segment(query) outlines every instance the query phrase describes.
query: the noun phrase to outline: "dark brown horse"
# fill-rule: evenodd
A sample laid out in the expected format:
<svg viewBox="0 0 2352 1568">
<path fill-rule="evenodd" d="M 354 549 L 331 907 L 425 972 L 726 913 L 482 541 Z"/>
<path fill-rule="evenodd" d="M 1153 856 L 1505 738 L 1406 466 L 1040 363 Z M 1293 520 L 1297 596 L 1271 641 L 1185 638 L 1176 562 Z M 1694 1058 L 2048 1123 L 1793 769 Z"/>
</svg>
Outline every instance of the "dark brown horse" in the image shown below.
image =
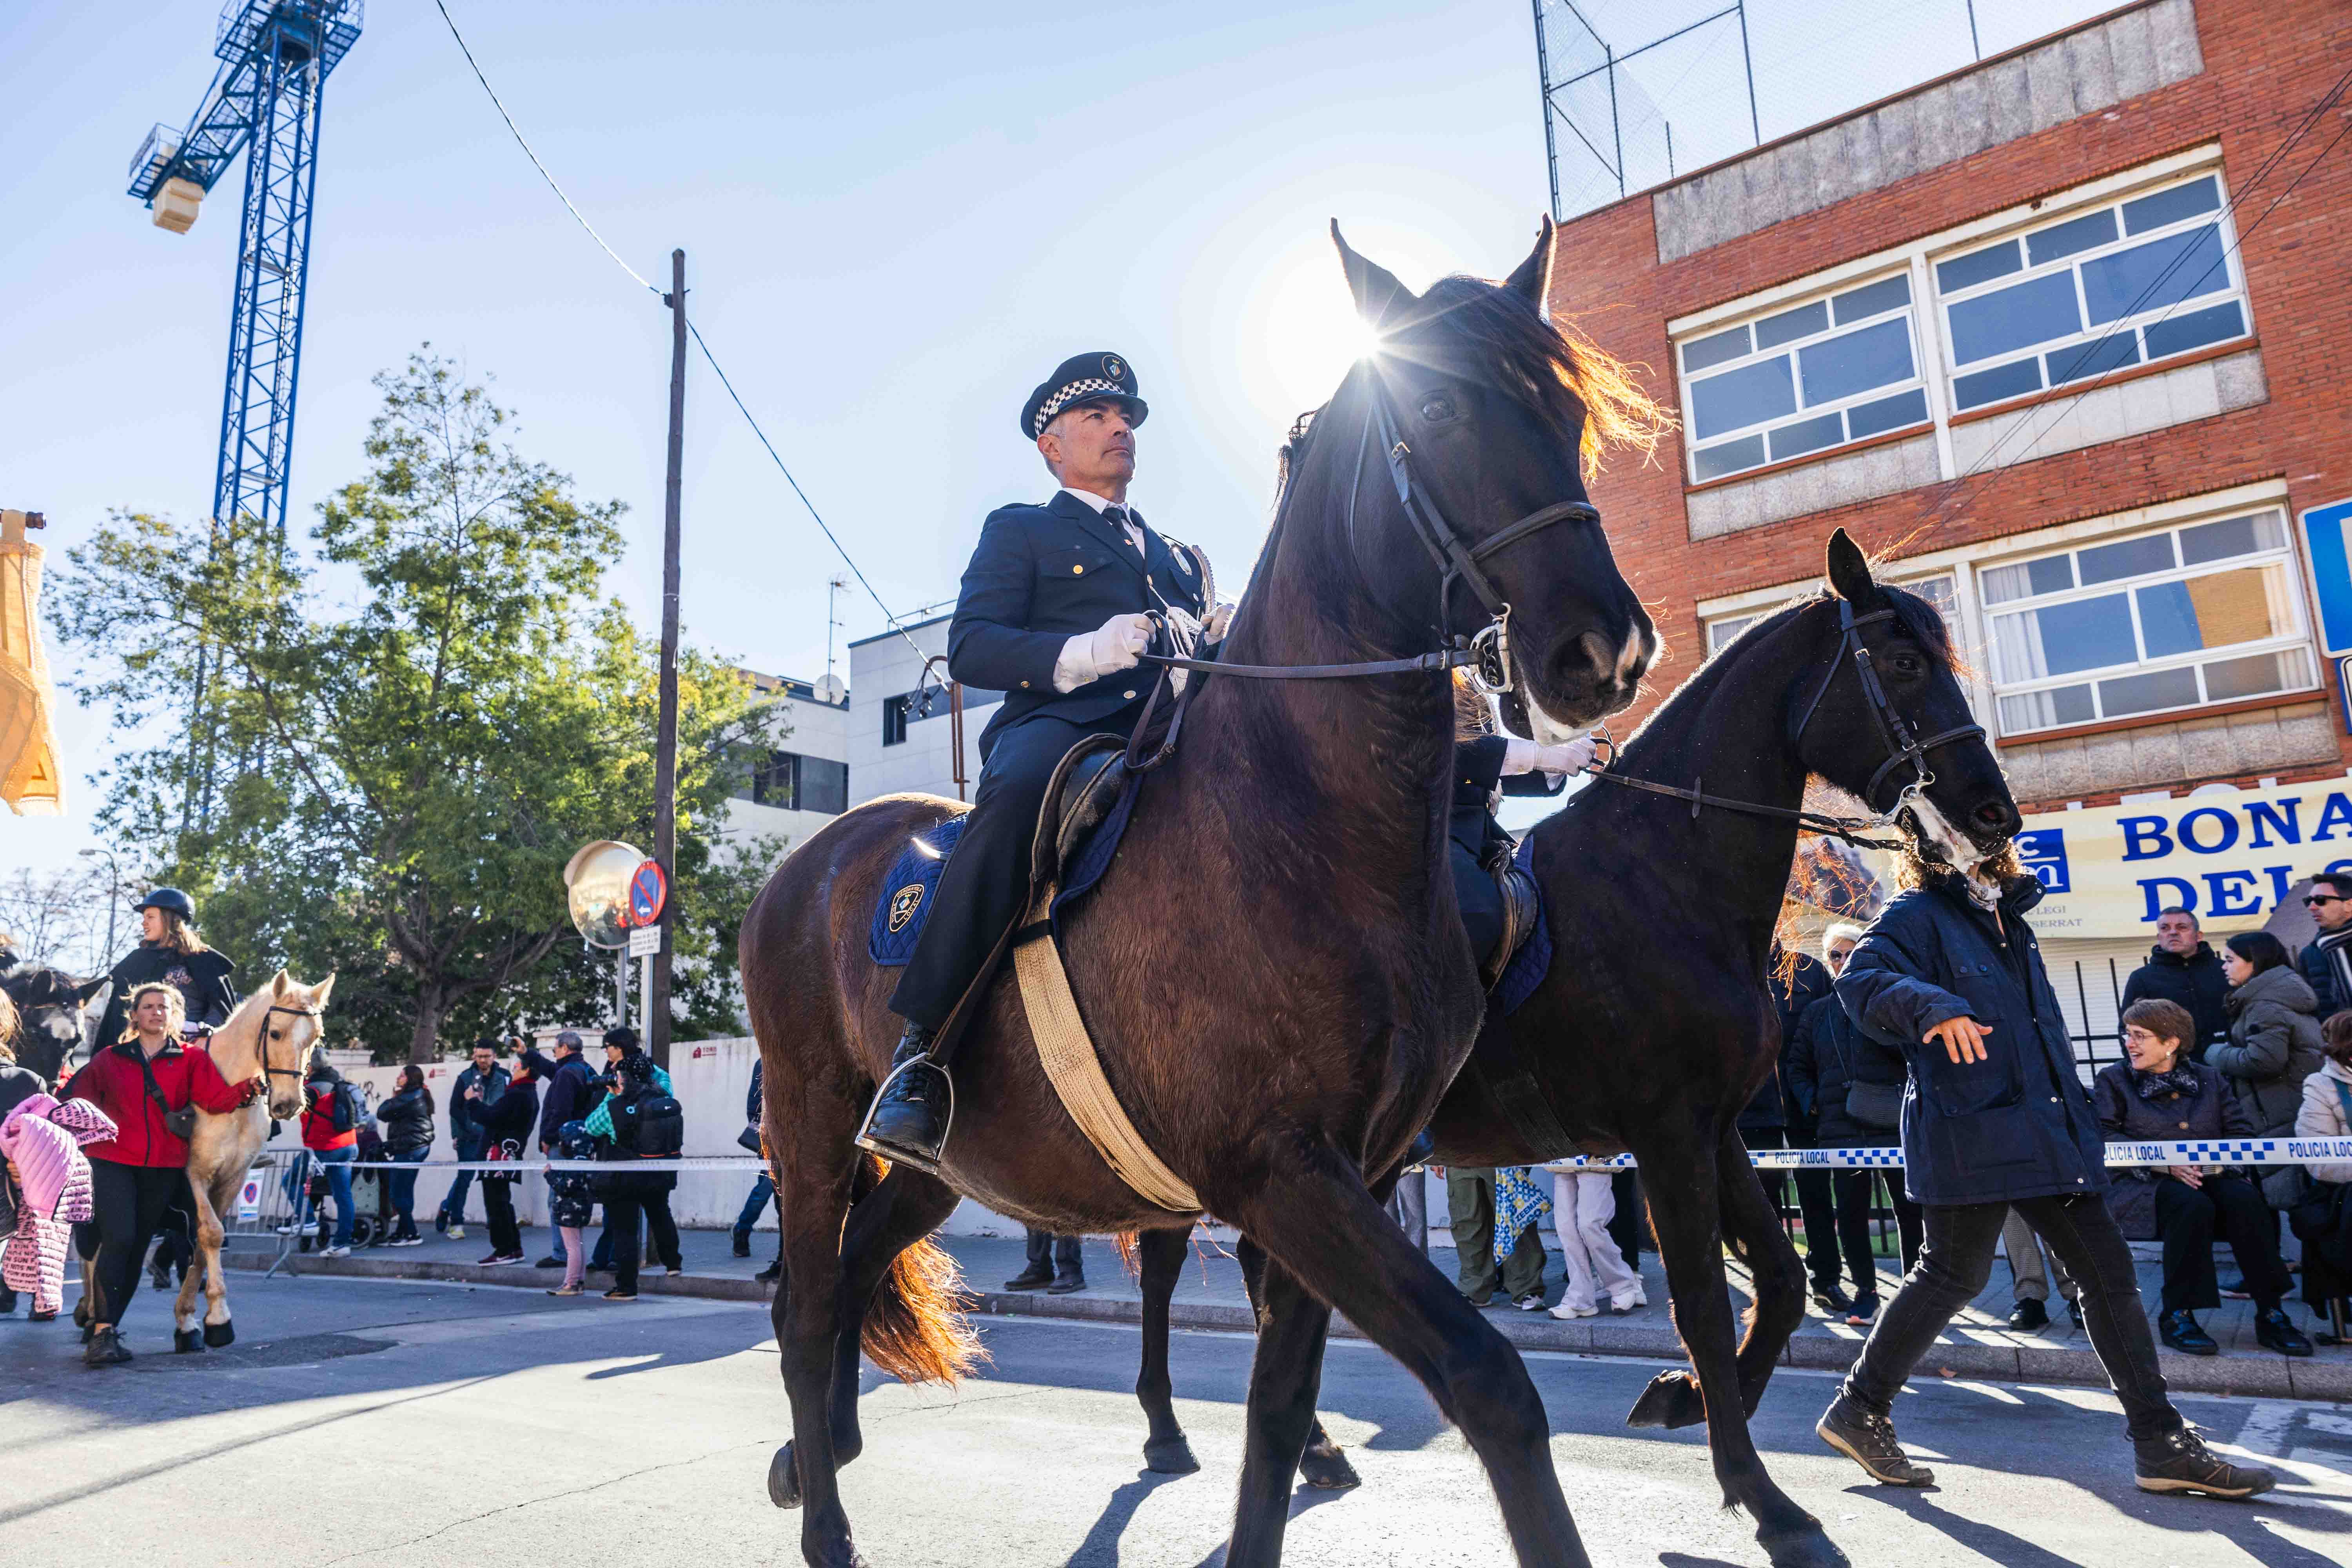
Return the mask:
<svg viewBox="0 0 2352 1568">
<path fill-rule="evenodd" d="M 1765 809 L 1759 813 L 1597 783 L 1531 831 L 1557 957 L 1547 979 L 1511 1016 L 1492 1018 L 1432 1121 L 1437 1161 L 1468 1166 L 1526 1165 L 1580 1154 L 1634 1153 L 1669 1278 L 1675 1320 L 1696 1372 L 1662 1373 L 1633 1408 L 1632 1426 L 1708 1424 L 1713 1460 L 1727 1504 L 1747 1508 L 1776 1564 L 1842 1562 L 1815 1520 L 1771 1482 L 1746 1426 L 1805 1306 L 1804 1274 L 1736 1131 L 1736 1118 L 1776 1063 L 1780 1027 L 1765 970 L 1794 854 L 1807 777 L 1815 774 L 1882 809 L 1902 803 L 1902 826 L 1930 839 L 1947 860 L 1967 860 L 2013 834 L 2020 821 L 1998 764 L 1974 726 L 1938 616 L 1916 595 L 1874 583 L 1861 552 L 1839 531 L 1827 551 L 1830 589 L 1755 626 L 1685 682 L 1625 746 L 1613 773 Z M 1154 1468 L 1193 1468 L 1168 1396 L 1166 1307 L 1184 1243 L 1144 1237 L 1145 1368 L 1138 1388 L 1152 1426 L 1145 1453 Z M 1726 1239 L 1753 1271 L 1756 1302 L 1738 1342 L 1721 1256 Z M 1301 1471 L 1316 1485 L 1352 1485 L 1352 1471 L 1318 1432 Z M 1531 1077 L 1517 1104 L 1496 1087 L 1516 1064 Z"/>
<path fill-rule="evenodd" d="M 1540 1401 L 1515 1352 L 1389 1223 L 1362 1173 L 1393 1170 L 1471 1045 L 1483 1001 L 1444 859 L 1453 719 L 1446 676 L 1419 671 L 1338 680 L 1210 679 L 1196 696 L 1173 761 L 1144 776 L 1132 824 L 1105 883 L 1067 925 L 1066 967 L 1112 1087 L 1146 1142 L 1212 1210 L 1244 1226 L 1267 1252 L 1265 1330 L 1248 1401 L 1248 1446 L 1227 1563 L 1237 1568 L 1279 1561 L 1288 1491 L 1312 1418 L 1323 1336 L 1334 1306 L 1406 1364 L 1468 1436 L 1487 1468 L 1521 1563 L 1565 1566 L 1587 1562 L 1551 1465 Z M 1654 412 L 1617 367 L 1556 333 L 1540 314 L 1553 238 L 1548 222 L 1534 254 L 1503 284 L 1447 278 L 1419 297 L 1340 244 L 1350 289 L 1386 348 L 1353 369 L 1295 449 L 1276 518 L 1221 657 L 1230 664 L 1297 667 L 1407 658 L 1483 630 L 1487 619 L 1468 594 L 1449 596 L 1396 484 L 1390 436 L 1407 447 L 1421 497 L 1485 554 L 1486 586 L 1510 605 L 1510 670 L 1532 709 L 1562 726 L 1586 724 L 1629 703 L 1655 636 L 1582 502 L 1580 450 L 1611 435 L 1655 431 Z M 909 1378 L 951 1376 L 974 1352 L 950 1310 L 952 1273 L 928 1236 L 963 1194 L 1043 1229 L 1098 1233 L 1190 1226 L 1193 1217 L 1147 1204 L 1112 1173 L 1054 1096 L 1013 986 L 1000 977 L 956 1058 L 957 1109 L 941 1180 L 860 1155 L 851 1140 L 898 1032 L 866 937 L 879 882 L 907 844 L 961 809 L 934 796 L 889 796 L 842 815 L 785 859 L 748 913 L 739 947 L 749 1010 L 761 1043 L 782 1215 L 784 1279 L 773 1310 L 795 1434 L 770 1470 L 774 1500 L 803 1506 L 803 1553 L 823 1568 L 857 1562 L 835 1473 L 861 1446 L 855 1412 L 859 1343 L 883 1368 Z"/>
</svg>

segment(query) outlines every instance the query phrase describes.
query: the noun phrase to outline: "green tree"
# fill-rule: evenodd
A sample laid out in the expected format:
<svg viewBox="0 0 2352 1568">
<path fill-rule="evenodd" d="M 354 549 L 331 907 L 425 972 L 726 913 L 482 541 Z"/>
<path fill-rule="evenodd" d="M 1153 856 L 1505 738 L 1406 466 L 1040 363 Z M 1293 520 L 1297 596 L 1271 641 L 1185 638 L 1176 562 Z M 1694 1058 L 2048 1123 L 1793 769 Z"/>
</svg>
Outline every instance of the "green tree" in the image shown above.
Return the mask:
<svg viewBox="0 0 2352 1568">
<path fill-rule="evenodd" d="M 427 1060 L 444 1040 L 516 1015 L 584 1022 L 602 1014 L 601 991 L 552 994 L 572 948 L 561 869 L 580 843 L 600 837 L 650 839 L 658 652 L 599 591 L 603 574 L 619 555 L 621 503 L 576 500 L 569 478 L 523 457 L 508 442 L 510 414 L 428 349 L 376 380 L 384 400 L 363 447 L 368 471 L 321 505 L 314 561 L 280 547 L 249 517 L 194 529 L 126 514 L 79 550 L 53 603 L 59 633 L 102 673 L 78 689 L 84 705 L 108 707 L 129 745 L 110 775 L 103 822 L 145 849 L 157 870 L 204 893 L 208 937 L 253 968 L 287 962 L 307 973 L 339 970 L 337 1035 L 352 1025 L 371 1044 Z M 731 934 L 741 910 L 703 908 L 699 894 L 732 895 L 749 870 L 715 855 L 709 829 L 731 781 L 730 748 L 768 742 L 771 719 L 736 669 L 700 653 L 680 654 L 678 952 L 688 975 L 732 974 Z M 707 1023 L 716 1011 L 709 982 L 685 987 L 688 1020 Z M 205 698 L 190 710 L 201 669 Z"/>
</svg>

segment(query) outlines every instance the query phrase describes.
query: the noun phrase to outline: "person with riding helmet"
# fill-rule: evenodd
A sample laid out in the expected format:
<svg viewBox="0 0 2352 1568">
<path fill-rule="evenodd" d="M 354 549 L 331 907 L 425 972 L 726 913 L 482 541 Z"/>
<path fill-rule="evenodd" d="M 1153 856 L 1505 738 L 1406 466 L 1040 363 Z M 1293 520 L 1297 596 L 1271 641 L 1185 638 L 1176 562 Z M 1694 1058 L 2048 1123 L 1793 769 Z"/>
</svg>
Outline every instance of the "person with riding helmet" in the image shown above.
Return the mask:
<svg viewBox="0 0 2352 1568">
<path fill-rule="evenodd" d="M 98 1050 L 64 1089 L 62 1098 L 87 1100 L 114 1121 L 116 1135 L 84 1147 L 90 1164 L 96 1246 L 95 1298 L 88 1306 L 86 1362 L 94 1367 L 131 1360 L 118 1333 L 125 1310 L 135 1293 L 145 1247 L 176 1194 L 186 1193 L 187 1135 L 194 1128 L 190 1107 L 224 1115 L 247 1104 L 254 1086 L 227 1084 L 206 1051 L 189 1047 L 182 1037 L 184 1017 L 182 990 L 169 982 L 152 980 L 133 984 L 127 998 L 129 1024 L 118 1039 Z"/>
<path fill-rule="evenodd" d="M 1196 620 L 1210 614 L 1208 570 L 1197 553 L 1158 534 L 1126 502 L 1136 468 L 1136 431 L 1148 414 L 1131 366 L 1118 353 L 1087 352 L 1066 360 L 1028 395 L 1018 424 L 1061 488 L 1045 504 L 1003 506 L 988 516 L 963 576 L 949 634 L 948 677 L 968 688 L 1005 694 L 978 743 L 982 763 L 973 809 L 940 878 L 923 931 L 889 1003 L 906 1027 L 858 1142 L 864 1148 L 934 1170 L 949 1131 L 951 1089 L 937 1037 L 1023 910 L 1035 819 L 1055 768 L 1076 742 L 1094 734 L 1130 734 L 1144 711 L 1153 677 L 1137 668 L 1160 614 Z"/>
<path fill-rule="evenodd" d="M 113 966 L 109 976 L 113 989 L 100 1019 L 95 1043 L 101 1048 L 121 1038 L 127 1026 L 128 998 L 135 986 L 151 982 L 168 983 L 181 993 L 186 1022 L 206 1031 L 224 1021 L 240 1000 L 231 978 L 236 966 L 226 956 L 205 944 L 194 925 L 194 905 L 187 893 L 173 887 L 152 889 L 135 907 L 142 919 L 142 943 Z"/>
</svg>

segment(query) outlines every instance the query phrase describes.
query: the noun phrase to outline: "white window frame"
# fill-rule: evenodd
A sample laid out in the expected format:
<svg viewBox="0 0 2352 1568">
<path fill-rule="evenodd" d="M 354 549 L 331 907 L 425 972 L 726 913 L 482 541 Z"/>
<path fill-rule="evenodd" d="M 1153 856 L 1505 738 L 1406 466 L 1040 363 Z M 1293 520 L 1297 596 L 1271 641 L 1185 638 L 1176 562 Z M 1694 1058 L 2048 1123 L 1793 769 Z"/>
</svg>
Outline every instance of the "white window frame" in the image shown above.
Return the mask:
<svg viewBox="0 0 2352 1568">
<path fill-rule="evenodd" d="M 2282 503 L 2178 518 L 2156 528 L 2141 527 L 2070 542 L 2059 548 L 2006 553 L 1977 563 L 1981 631 L 1999 732 L 2005 738 L 2028 738 L 2116 722 L 2153 720 L 2244 701 L 2279 701 L 2321 689 L 2320 658 L 2312 632 L 2305 584 L 2292 519 Z M 2284 574 L 2287 629 L 2266 637 L 2035 678 L 2004 680 L 2000 673 L 1991 626 L 1998 617 L 2035 611 L 2062 610 L 2070 605 L 2122 595 L 2131 616 L 2136 642 L 2145 643 L 2137 591 L 2164 583 L 2190 581 L 2233 571 L 2274 567 Z M 2281 543 L 2262 552 L 2081 584 L 2063 590 L 1990 603 L 1983 602 L 1982 573 L 2087 548 L 2120 543 L 2237 517 L 2267 514 L 2275 519 Z M 2192 702 L 2112 715 L 2096 710 L 2090 718 L 2012 727 L 2000 718 L 2000 699 L 2087 685 L 2096 704 L 2100 683 L 2136 674 L 2151 674 L 2182 668 L 2197 669 L 2200 697 Z M 2304 653 L 2306 682 L 2237 698 L 2205 697 L 2201 666 L 2221 660 L 2295 651 Z"/>
<path fill-rule="evenodd" d="M 1923 373 L 1929 422 L 1907 429 L 1935 434 L 1939 478 L 1948 480 L 1959 477 L 1950 429 L 2010 405 L 2007 400 L 1957 413 L 1950 407 L 1951 358 L 1948 322 L 1932 264 L 2000 241 L 2210 174 L 2221 180 L 2222 210 L 2179 221 L 2182 228 L 2219 220 L 2232 290 L 2182 302 L 2172 314 L 2234 299 L 2245 314 L 2246 335 L 2155 361 L 2156 364 L 2258 341 L 2259 327 L 2236 249 L 2221 143 L 2214 141 L 1866 255 L 1779 285 L 1671 319 L 1665 324 L 1684 421 L 1686 486 L 1730 485 L 1785 465 L 1769 460 L 1760 466 L 1707 479 L 1697 479 L 1689 395 L 1682 352 L 1685 344 L 1909 269 L 1915 365 Z M 2091 377 L 2029 395 L 2065 397 L 2103 385 L 2106 377 Z M 1852 440 L 1785 460 L 1790 464 L 1834 459 L 1857 445 Z M 2174 230 L 2169 226 L 2117 242 L 2119 250 Z M 2030 275 L 2032 268 L 1984 285 L 1986 292 Z M 1769 423 L 1708 437 L 1709 447 Z M 2079 256 L 2043 264 L 2051 272 L 2082 259 Z M 1904 388 L 1892 386 L 1853 400 L 1895 395 Z M 2132 328 L 2144 327 L 2156 312 L 2126 320 Z M 1968 367 L 1968 373 L 2007 362 L 1998 358 Z M 2148 362 L 2118 369 L 2130 374 Z M 1969 597 L 1964 572 L 1961 599 Z"/>
</svg>

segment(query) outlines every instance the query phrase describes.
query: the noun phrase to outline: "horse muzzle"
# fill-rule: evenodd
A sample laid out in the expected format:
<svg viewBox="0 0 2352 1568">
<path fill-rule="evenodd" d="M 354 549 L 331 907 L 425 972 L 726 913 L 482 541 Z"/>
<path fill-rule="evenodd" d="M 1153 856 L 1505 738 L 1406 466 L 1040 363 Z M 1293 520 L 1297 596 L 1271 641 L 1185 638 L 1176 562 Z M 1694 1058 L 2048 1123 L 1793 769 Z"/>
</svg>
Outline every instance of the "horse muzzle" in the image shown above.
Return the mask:
<svg viewBox="0 0 2352 1568">
<path fill-rule="evenodd" d="M 1562 640 L 1546 659 L 1520 668 L 1514 693 L 1505 700 L 1505 719 L 1541 743 L 1557 743 L 1569 740 L 1633 703 L 1641 680 L 1655 657 L 1658 638 L 1646 616 L 1638 616 L 1616 640 L 1596 628 Z"/>
</svg>

